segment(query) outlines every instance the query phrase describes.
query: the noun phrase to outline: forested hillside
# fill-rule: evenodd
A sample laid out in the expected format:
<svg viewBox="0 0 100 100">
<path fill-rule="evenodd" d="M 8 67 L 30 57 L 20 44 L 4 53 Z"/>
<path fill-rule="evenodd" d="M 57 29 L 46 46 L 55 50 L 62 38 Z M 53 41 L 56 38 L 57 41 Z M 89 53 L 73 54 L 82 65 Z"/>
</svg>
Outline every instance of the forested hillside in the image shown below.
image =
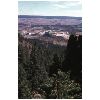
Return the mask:
<svg viewBox="0 0 100 100">
<path fill-rule="evenodd" d="M 34 98 L 39 99 L 37 98 L 48 99 L 65 99 L 82 98 L 82 55 L 82 36 L 76 37 L 75 35 L 71 35 L 69 40 L 68 43 L 67 48 L 66 46 L 62 46 L 50 44 L 42 44 L 41 41 L 28 39 L 23 38 L 19 33 L 18 38 L 18 98 L 21 99 Z"/>
</svg>

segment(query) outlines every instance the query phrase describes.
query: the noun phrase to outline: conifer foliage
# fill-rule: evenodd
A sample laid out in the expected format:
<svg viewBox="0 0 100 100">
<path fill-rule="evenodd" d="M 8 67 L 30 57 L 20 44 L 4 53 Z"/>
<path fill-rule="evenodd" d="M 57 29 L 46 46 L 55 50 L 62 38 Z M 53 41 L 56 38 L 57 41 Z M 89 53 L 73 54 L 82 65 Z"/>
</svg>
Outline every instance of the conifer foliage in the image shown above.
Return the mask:
<svg viewBox="0 0 100 100">
<path fill-rule="evenodd" d="M 64 99 L 77 99 L 82 98 L 81 78 L 82 74 L 82 50 L 82 38 L 80 35 L 78 38 L 75 36 L 74 35 L 70 36 L 67 47 L 65 47 L 48 44 L 48 46 L 43 44 L 41 44 L 41 42 L 37 40 L 31 40 L 25 39 L 19 35 L 18 52 L 18 98 L 21 99 Z"/>
</svg>

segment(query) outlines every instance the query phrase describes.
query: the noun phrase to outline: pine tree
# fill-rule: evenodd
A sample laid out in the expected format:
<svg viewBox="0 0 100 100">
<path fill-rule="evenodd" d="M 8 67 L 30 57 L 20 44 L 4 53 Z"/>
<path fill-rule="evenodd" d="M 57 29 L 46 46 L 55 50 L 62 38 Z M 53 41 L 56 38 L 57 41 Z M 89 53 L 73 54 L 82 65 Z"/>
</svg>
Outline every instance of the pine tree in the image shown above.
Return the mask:
<svg viewBox="0 0 100 100">
<path fill-rule="evenodd" d="M 36 62 L 40 60 L 39 56 L 38 58 L 37 55 L 37 49 L 34 47 L 36 46 L 32 47 L 32 49 L 30 57 L 30 62 L 29 69 L 30 73 L 29 71 L 30 76 L 29 74 L 32 85 L 33 89 L 36 88 L 38 88 L 39 87 L 42 82 L 43 84 L 43 81 L 45 81 L 47 77 L 46 69 L 44 68 L 45 67 L 40 65 Z M 37 57 L 38 59 L 39 60 L 36 59 Z"/>
<path fill-rule="evenodd" d="M 19 43 L 18 48 L 18 63 L 23 63 L 23 52 L 22 47 Z"/>
<path fill-rule="evenodd" d="M 81 92 L 81 88 L 80 84 L 75 82 L 75 81 L 70 79 L 70 71 L 66 73 L 61 71 L 62 70 L 58 70 L 57 74 L 53 74 L 52 77 L 50 77 L 47 81 L 43 83 L 40 87 L 42 90 L 43 91 L 45 91 L 46 95 L 45 95 L 47 99 L 73 99 L 71 98 L 75 99 L 79 99 L 80 98 L 81 100 L 82 97 Z"/>
<path fill-rule="evenodd" d="M 58 69 L 62 68 L 60 66 L 61 63 L 59 58 L 57 54 L 54 54 L 53 57 L 53 62 L 51 66 L 50 67 L 49 75 L 51 76 L 52 74 L 56 74 Z"/>
<path fill-rule="evenodd" d="M 74 81 L 70 79 L 70 72 L 65 73 L 60 70 L 58 70 L 58 72 L 54 79 L 54 80 L 53 84 L 54 82 L 53 86 L 54 86 L 51 92 L 51 96 L 55 97 L 54 96 L 54 94 L 56 98 L 61 99 L 66 99 L 77 98 L 75 99 L 81 98 L 81 87 L 79 83 L 75 83 Z"/>
<path fill-rule="evenodd" d="M 63 63 L 63 71 L 65 71 L 65 72 L 69 70 L 71 70 L 71 77 L 75 80 L 81 82 L 82 78 L 82 72 L 81 74 L 82 68 L 82 36 L 76 37 L 75 35 L 71 35 L 69 39 L 67 47 L 65 53 L 65 59 Z"/>
<path fill-rule="evenodd" d="M 21 99 L 31 99 L 32 98 L 31 89 L 29 85 L 30 85 L 29 81 L 27 79 L 27 75 L 25 71 L 25 69 L 24 69 L 22 64 L 19 64 L 18 69 L 18 98 Z"/>
</svg>

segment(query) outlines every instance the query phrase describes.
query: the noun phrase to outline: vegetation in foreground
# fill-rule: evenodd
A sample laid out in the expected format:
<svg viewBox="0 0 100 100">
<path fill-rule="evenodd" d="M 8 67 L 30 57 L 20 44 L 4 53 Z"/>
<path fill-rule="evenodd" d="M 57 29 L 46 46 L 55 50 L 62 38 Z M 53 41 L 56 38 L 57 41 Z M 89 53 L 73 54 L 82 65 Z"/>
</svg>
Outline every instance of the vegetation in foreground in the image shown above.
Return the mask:
<svg viewBox="0 0 100 100">
<path fill-rule="evenodd" d="M 19 34 L 18 57 L 18 98 L 21 99 L 30 99 L 32 98 L 37 99 L 41 98 L 46 99 L 75 99 L 82 98 L 82 55 L 82 38 L 80 35 L 78 38 L 75 36 L 74 35 L 70 36 L 67 47 L 55 46 L 54 45 L 50 46 L 45 45 L 40 45 L 38 41 L 32 40 L 26 40 L 22 37 Z"/>
</svg>

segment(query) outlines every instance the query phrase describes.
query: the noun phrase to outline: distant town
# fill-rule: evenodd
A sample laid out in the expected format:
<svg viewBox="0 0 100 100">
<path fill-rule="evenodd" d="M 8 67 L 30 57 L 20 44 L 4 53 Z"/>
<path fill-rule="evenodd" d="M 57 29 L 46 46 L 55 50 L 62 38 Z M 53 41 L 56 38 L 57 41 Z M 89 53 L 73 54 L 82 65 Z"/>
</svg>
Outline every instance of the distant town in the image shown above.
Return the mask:
<svg viewBox="0 0 100 100">
<path fill-rule="evenodd" d="M 22 35 L 24 38 L 31 39 L 37 39 L 43 41 L 47 43 L 52 43 L 57 45 L 66 46 L 67 44 L 67 42 L 71 34 L 73 34 L 77 36 L 82 35 L 82 18 L 80 17 L 75 17 L 59 16 L 33 16 L 19 15 L 18 18 L 18 33 Z"/>
</svg>

